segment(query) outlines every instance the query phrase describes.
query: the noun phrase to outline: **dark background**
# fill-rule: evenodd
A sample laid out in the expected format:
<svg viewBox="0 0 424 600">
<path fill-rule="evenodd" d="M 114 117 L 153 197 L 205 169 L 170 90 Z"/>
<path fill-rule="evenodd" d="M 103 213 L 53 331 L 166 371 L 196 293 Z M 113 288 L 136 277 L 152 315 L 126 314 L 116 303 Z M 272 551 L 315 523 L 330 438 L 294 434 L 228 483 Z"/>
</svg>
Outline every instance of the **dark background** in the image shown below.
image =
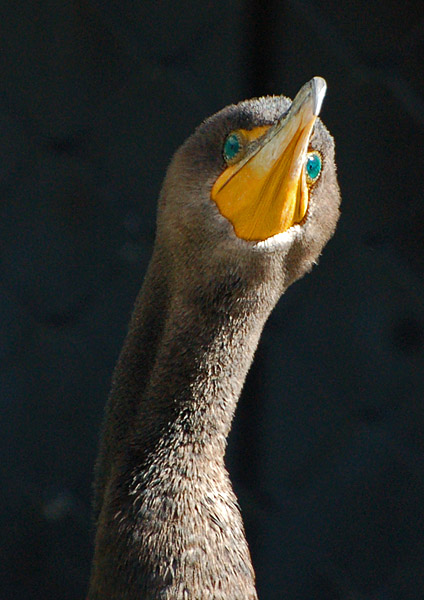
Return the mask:
<svg viewBox="0 0 424 600">
<path fill-rule="evenodd" d="M 205 117 L 229 103 L 267 93 L 294 95 L 302 84 L 316 74 L 326 77 L 329 88 L 321 116 L 336 139 L 339 177 L 343 195 L 342 217 L 337 231 L 314 271 L 287 292 L 268 322 L 241 401 L 231 439 L 228 461 L 242 506 L 261 598 L 271 600 L 416 600 L 424 597 L 424 414 L 423 153 L 424 111 L 424 11 L 422 2 L 349 0 L 200 1 L 31 0 L 4 4 L 0 16 L 0 376 L 1 428 L 0 599 L 73 600 L 84 598 L 90 567 L 93 533 L 90 517 L 91 480 L 100 423 L 113 369 L 153 245 L 157 191 L 173 151 Z"/>
</svg>

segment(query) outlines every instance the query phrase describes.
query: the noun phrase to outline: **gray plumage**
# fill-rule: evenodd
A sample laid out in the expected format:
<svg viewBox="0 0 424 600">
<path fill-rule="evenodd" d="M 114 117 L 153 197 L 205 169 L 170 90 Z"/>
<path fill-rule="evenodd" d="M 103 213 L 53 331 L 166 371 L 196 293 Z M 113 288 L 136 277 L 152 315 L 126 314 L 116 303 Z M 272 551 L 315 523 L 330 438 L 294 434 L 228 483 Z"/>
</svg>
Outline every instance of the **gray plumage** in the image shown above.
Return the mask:
<svg viewBox="0 0 424 600">
<path fill-rule="evenodd" d="M 115 370 L 96 469 L 96 509 L 97 531 L 89 600 L 252 600 L 257 599 L 251 562 L 240 513 L 224 463 L 226 441 L 238 399 L 266 319 L 286 288 L 310 269 L 334 231 L 339 214 L 339 191 L 336 178 L 333 140 L 318 118 L 309 144 L 323 155 L 323 171 L 310 192 L 307 219 L 276 238 L 258 243 L 241 240 L 210 198 L 211 187 L 225 166 L 222 156 L 223 141 L 230 131 L 273 123 L 290 107 L 289 99 L 279 96 L 251 100 L 226 108 L 204 122 L 176 153 L 167 172 L 159 200 L 156 240 L 153 255 L 130 323 L 128 335 Z"/>
</svg>

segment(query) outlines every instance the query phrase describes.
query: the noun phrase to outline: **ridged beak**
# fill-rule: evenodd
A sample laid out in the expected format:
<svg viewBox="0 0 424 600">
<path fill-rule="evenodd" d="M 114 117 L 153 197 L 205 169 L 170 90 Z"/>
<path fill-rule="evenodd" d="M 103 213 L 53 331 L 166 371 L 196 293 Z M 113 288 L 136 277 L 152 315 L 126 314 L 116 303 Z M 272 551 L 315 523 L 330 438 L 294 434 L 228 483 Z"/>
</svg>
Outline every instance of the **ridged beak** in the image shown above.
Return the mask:
<svg viewBox="0 0 424 600">
<path fill-rule="evenodd" d="M 231 222 L 238 237 L 251 241 L 261 241 L 285 231 L 294 225 L 302 222 L 308 209 L 309 193 L 305 170 L 305 164 L 310 138 L 316 118 L 319 114 L 326 91 L 326 81 L 319 77 L 315 77 L 301 88 L 287 113 L 281 117 L 263 133 L 263 128 L 257 128 L 261 135 L 255 140 L 251 141 L 251 132 L 240 130 L 239 134 L 246 137 L 249 142 L 245 153 L 239 161 L 228 166 L 218 178 L 212 188 L 211 196 L 222 215 Z"/>
</svg>

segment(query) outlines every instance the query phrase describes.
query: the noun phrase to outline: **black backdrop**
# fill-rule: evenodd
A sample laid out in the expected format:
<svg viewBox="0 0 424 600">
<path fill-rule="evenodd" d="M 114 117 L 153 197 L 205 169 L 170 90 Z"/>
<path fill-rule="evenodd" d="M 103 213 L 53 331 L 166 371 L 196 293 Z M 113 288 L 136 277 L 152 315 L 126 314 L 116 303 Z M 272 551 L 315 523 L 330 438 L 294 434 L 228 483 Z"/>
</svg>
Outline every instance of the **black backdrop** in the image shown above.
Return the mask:
<svg viewBox="0 0 424 600">
<path fill-rule="evenodd" d="M 424 492 L 423 401 L 424 323 L 423 244 L 424 14 L 422 2 L 329 1 L 171 1 L 49 0 L 42 2 L 3 3 L 0 24 L 0 330 L 1 474 L 0 599 L 73 600 L 84 597 L 90 566 L 93 533 L 90 517 L 91 480 L 99 427 L 112 371 L 152 248 L 157 193 L 172 152 L 204 117 L 227 104 L 254 95 L 282 92 L 292 97 L 303 83 L 316 74 L 326 77 L 329 88 L 322 117 L 335 137 L 344 211 L 337 232 L 314 271 L 287 292 L 268 322 L 240 404 L 230 442 L 228 461 L 243 510 L 261 597 L 270 600 L 415 600 L 423 597 L 424 577 L 423 510 Z"/>
</svg>

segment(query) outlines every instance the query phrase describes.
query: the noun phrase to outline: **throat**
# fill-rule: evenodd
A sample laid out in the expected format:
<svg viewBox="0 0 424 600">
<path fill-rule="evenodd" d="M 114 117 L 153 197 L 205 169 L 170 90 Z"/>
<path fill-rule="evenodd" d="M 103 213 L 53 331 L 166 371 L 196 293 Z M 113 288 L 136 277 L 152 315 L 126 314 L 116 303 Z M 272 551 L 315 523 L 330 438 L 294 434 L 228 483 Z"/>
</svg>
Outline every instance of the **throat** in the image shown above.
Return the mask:
<svg viewBox="0 0 424 600">
<path fill-rule="evenodd" d="M 132 423 L 132 429 L 136 437 L 135 445 L 144 451 L 154 452 L 152 445 L 167 449 L 169 458 L 174 448 L 190 446 L 194 452 L 222 458 L 225 452 L 226 440 L 245 378 L 251 363 L 266 316 L 259 308 L 258 298 L 237 296 L 232 281 L 227 281 L 220 286 L 212 286 L 194 294 L 190 289 L 170 292 L 167 304 L 161 315 L 162 322 L 161 331 L 158 336 L 151 368 L 138 401 L 137 413 Z"/>
<path fill-rule="evenodd" d="M 136 598 L 174 600 L 189 598 L 256 599 L 254 576 L 239 510 L 224 463 L 226 442 L 238 399 L 260 335 L 266 315 L 252 311 L 252 299 L 248 299 L 250 311 L 242 302 L 234 303 L 232 295 L 208 290 L 208 297 L 192 297 L 187 293 L 171 294 L 165 289 L 160 300 L 151 291 L 158 288 L 144 285 L 143 313 L 134 315 L 129 334 L 117 367 L 108 410 L 100 455 L 98 488 L 102 491 L 92 582 L 92 590 L 114 587 L 116 597 L 128 599 Z M 123 556 L 131 573 L 132 589 L 126 582 L 119 563 Z M 146 334 L 146 329 L 156 326 L 154 337 Z M 146 343 L 150 344 L 148 358 L 142 349 Z M 102 467 L 102 458 L 113 467 Z M 155 309 L 161 304 L 160 315 Z"/>
</svg>

